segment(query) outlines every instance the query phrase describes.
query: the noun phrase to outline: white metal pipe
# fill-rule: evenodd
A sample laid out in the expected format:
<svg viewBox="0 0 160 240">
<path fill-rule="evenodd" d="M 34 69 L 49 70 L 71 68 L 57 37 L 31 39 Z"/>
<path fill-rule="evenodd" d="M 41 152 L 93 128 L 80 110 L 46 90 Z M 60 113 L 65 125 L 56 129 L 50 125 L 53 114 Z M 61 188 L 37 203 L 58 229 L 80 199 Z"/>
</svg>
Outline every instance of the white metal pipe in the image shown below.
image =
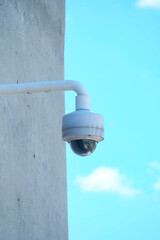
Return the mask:
<svg viewBox="0 0 160 240">
<path fill-rule="evenodd" d="M 0 85 L 0 95 L 20 94 L 26 93 L 28 93 L 27 94 L 43 92 L 62 91 L 69 91 L 71 90 L 76 92 L 78 96 L 79 95 L 88 95 L 88 93 L 86 89 L 83 84 L 77 81 L 71 80 L 57 80 L 55 81 L 37 82 L 24 83 L 12 84 Z"/>
<path fill-rule="evenodd" d="M 76 109 L 90 109 L 90 97 L 88 96 L 88 92 L 84 85 L 81 83 L 77 81 L 71 80 L 58 80 L 54 81 L 36 82 L 24 83 L 12 84 L 0 85 L 0 95 L 4 95 L 21 94 L 27 93 L 27 94 L 44 92 L 63 91 L 75 91 L 79 97 L 80 95 L 82 100 L 83 99 L 83 95 L 85 100 L 76 101 Z"/>
</svg>

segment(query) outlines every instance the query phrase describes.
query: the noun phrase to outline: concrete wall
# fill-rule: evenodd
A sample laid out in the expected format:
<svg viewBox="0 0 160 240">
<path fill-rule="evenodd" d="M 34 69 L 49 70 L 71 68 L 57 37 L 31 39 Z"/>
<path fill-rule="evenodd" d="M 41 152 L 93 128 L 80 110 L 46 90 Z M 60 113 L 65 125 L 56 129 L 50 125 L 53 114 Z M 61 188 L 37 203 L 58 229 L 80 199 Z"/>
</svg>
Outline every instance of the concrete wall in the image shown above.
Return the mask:
<svg viewBox="0 0 160 240">
<path fill-rule="evenodd" d="M 64 112 L 64 94 L 58 93 L 48 93 L 25 95 L 4 96 L 0 97 L 0 239 L 5 240 L 67 240 L 67 208 L 66 173 L 65 144 L 61 138 L 61 123 Z M 64 69 L 64 30 L 65 4 L 64 0 L 0 0 L 0 84 L 7 83 L 16 83 L 36 81 L 46 81 L 59 79 L 63 79 Z"/>
</svg>

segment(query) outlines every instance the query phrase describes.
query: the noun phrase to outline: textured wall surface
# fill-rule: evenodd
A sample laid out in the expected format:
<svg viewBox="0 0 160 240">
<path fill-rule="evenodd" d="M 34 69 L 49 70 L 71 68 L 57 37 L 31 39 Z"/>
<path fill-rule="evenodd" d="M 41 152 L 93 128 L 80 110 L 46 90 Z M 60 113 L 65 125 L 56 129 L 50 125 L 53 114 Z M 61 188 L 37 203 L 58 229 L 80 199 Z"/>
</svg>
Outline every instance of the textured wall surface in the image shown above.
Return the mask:
<svg viewBox="0 0 160 240">
<path fill-rule="evenodd" d="M 63 93 L 47 93 L 23 95 L 5 96 L 0 97 L 0 202 L 0 239 L 5 240 L 67 240 L 67 201 L 66 178 L 65 144 L 61 138 L 61 123 L 64 112 L 64 97 Z M 63 79 L 64 69 L 64 30 L 65 4 L 64 0 L 0 0 L 0 84 L 39 81 L 47 81 L 59 79 Z"/>
</svg>

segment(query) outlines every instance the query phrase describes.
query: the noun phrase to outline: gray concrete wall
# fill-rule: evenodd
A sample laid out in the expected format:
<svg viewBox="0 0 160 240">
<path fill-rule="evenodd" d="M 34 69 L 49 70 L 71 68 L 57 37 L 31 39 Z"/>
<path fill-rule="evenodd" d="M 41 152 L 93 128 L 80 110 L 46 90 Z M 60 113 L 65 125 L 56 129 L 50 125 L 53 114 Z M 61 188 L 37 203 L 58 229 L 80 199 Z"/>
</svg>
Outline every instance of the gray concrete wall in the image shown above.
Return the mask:
<svg viewBox="0 0 160 240">
<path fill-rule="evenodd" d="M 0 206 L 0 239 L 5 240 L 67 240 L 67 201 L 66 178 L 65 144 L 62 140 L 61 135 L 61 123 L 64 112 L 64 94 L 58 93 L 48 93 L 25 95 L 4 96 L 0 97 Z M 0 84 L 9 83 L 16 83 L 38 81 L 47 81 L 59 79 L 63 79 L 64 69 L 64 30 L 65 4 L 64 0 L 0 0 Z"/>
</svg>

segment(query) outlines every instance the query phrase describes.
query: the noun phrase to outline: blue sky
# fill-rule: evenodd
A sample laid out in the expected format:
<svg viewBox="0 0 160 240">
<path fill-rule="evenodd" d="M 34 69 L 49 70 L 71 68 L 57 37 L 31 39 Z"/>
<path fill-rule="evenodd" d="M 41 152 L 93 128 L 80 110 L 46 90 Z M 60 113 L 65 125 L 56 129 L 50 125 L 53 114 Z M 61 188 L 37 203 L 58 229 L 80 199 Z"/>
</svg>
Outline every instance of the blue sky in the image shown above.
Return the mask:
<svg viewBox="0 0 160 240">
<path fill-rule="evenodd" d="M 160 239 L 160 143 L 160 29 L 160 0 L 149 0 L 133 1 L 121 0 L 117 1 L 93 0 L 66 0 L 66 27 L 65 50 L 65 79 L 72 79 L 81 81 L 87 88 L 91 97 L 91 110 L 103 114 L 105 122 L 105 141 L 99 144 L 96 151 L 88 157 L 83 158 L 76 156 L 67 145 L 68 213 L 69 221 L 69 240 L 120 240 L 141 240 Z M 66 112 L 74 111 L 74 93 L 66 93 Z"/>
</svg>

